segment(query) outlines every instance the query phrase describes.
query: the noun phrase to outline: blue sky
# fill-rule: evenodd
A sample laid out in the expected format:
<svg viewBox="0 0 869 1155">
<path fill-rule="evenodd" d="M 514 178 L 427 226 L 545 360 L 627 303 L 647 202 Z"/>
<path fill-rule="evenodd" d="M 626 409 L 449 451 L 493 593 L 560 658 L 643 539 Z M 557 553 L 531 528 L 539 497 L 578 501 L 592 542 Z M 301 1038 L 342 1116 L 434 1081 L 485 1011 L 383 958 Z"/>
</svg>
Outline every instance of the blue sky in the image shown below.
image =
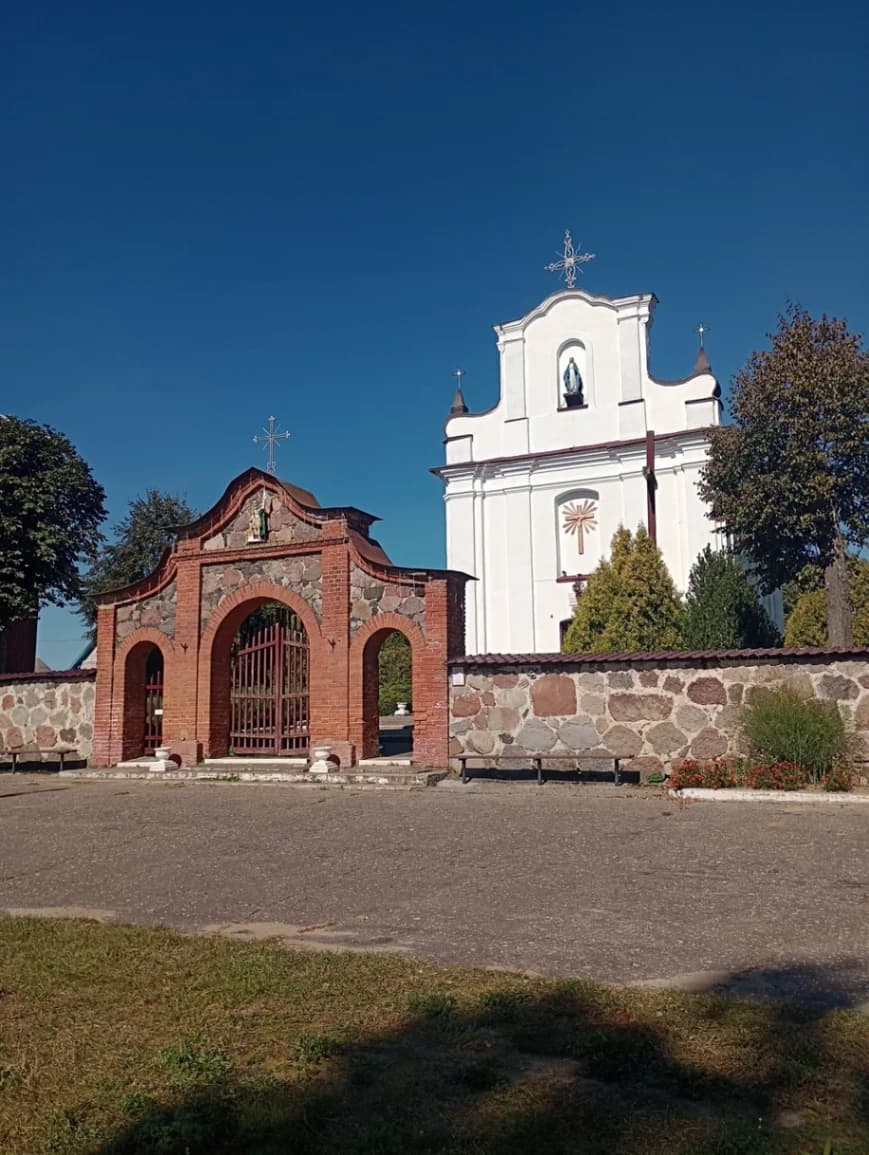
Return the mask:
<svg viewBox="0 0 869 1155">
<path fill-rule="evenodd" d="M 323 504 L 355 504 L 381 516 L 380 540 L 398 563 L 440 566 L 444 558 L 441 486 L 426 470 L 442 461 L 442 427 L 460 365 L 472 409 L 495 400 L 497 361 L 492 324 L 521 315 L 558 285 L 544 270 L 566 229 L 598 255 L 581 280 L 588 290 L 618 295 L 651 289 L 660 299 L 652 337 L 652 367 L 657 376 L 683 376 L 694 362 L 697 321 L 709 323 L 709 358 L 723 383 L 763 339 L 788 299 L 867 325 L 869 20 L 864 6 L 640 4 L 353 4 L 233 3 L 46 3 L 7 8 L 0 68 L 5 178 L 0 186 L 2 387 L 0 410 L 46 422 L 68 433 L 107 490 L 112 521 L 149 485 L 181 493 L 202 509 L 213 503 L 231 478 L 264 456 L 250 440 L 273 412 L 293 434 L 279 455 L 280 475 L 315 491 Z M 80 647 L 80 623 L 67 611 L 48 610 L 41 623 L 40 654 L 55 667 L 71 662 Z"/>
</svg>

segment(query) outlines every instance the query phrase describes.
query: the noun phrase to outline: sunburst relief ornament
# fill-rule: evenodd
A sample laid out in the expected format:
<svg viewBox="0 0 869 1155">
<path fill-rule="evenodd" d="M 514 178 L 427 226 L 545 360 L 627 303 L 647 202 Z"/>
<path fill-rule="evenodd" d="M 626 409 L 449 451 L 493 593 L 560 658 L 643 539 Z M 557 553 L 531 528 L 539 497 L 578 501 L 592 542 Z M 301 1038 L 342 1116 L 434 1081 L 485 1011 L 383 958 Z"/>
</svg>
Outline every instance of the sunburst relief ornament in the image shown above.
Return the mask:
<svg viewBox="0 0 869 1155">
<path fill-rule="evenodd" d="M 567 505 L 564 510 L 564 528 L 568 534 L 576 534 L 577 540 L 578 554 L 584 554 L 584 535 L 596 527 L 596 504 L 590 500 L 581 502 L 573 502 Z"/>
</svg>

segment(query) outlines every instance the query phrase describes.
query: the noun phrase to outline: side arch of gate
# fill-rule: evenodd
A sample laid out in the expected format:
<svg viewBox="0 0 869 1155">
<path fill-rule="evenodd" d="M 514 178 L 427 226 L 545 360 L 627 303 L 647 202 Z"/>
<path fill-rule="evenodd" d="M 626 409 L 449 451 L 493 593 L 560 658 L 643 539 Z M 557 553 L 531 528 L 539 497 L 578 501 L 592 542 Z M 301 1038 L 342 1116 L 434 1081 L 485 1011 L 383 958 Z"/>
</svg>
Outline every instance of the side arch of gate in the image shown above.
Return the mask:
<svg viewBox="0 0 869 1155">
<path fill-rule="evenodd" d="M 315 706 L 318 692 L 317 668 L 322 667 L 324 642 L 319 623 L 311 607 L 295 591 L 259 578 L 241 587 L 222 601 L 212 614 L 201 639 L 199 658 L 199 708 L 200 726 L 206 757 L 218 757 L 227 755 L 230 711 L 230 654 L 233 641 L 240 626 L 251 613 L 268 602 L 280 603 L 295 613 L 307 633 L 311 674 L 309 688 L 312 711 Z"/>
<path fill-rule="evenodd" d="M 174 675 L 174 643 L 165 633 L 153 627 L 139 627 L 120 643 L 114 657 L 114 691 L 111 724 L 111 762 L 116 762 L 140 756 L 145 753 L 145 714 L 146 668 L 149 656 L 155 648 L 162 655 L 164 686 L 171 686 Z M 162 707 L 168 714 L 172 707 L 171 693 L 163 700 Z"/>
</svg>

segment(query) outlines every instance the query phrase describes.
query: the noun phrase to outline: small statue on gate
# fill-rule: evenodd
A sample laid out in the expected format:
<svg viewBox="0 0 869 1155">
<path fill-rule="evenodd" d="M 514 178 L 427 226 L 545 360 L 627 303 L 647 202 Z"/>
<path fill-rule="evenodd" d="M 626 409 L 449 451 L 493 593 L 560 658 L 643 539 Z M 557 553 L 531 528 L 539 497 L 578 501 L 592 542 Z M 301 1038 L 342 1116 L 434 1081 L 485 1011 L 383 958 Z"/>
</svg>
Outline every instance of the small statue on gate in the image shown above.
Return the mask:
<svg viewBox="0 0 869 1155">
<path fill-rule="evenodd" d="M 268 511 L 265 492 L 263 492 L 259 508 L 255 508 L 251 510 L 248 521 L 248 543 L 257 543 L 267 541 L 269 529 L 268 520 Z"/>
</svg>

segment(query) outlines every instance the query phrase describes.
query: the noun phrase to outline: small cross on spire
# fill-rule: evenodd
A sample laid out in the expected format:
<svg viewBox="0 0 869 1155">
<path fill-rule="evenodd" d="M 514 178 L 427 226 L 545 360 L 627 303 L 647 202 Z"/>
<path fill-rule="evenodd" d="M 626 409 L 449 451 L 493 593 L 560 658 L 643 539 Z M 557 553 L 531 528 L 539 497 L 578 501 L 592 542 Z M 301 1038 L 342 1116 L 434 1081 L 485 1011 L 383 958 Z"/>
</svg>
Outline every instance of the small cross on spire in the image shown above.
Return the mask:
<svg viewBox="0 0 869 1155">
<path fill-rule="evenodd" d="M 705 349 L 705 335 L 709 332 L 711 327 L 701 321 L 694 330 L 698 337 L 699 341 L 699 346 L 698 353 L 694 369 L 694 373 L 707 373 L 711 372 L 711 367 Z"/>
<path fill-rule="evenodd" d="M 290 436 L 289 432 L 276 432 L 276 418 L 271 415 L 268 419 L 268 427 L 263 427 L 263 434 L 253 436 L 254 443 L 262 443 L 268 447 L 268 459 L 266 469 L 271 475 L 276 475 L 276 469 L 275 450 L 278 440 L 288 440 Z"/>
</svg>

